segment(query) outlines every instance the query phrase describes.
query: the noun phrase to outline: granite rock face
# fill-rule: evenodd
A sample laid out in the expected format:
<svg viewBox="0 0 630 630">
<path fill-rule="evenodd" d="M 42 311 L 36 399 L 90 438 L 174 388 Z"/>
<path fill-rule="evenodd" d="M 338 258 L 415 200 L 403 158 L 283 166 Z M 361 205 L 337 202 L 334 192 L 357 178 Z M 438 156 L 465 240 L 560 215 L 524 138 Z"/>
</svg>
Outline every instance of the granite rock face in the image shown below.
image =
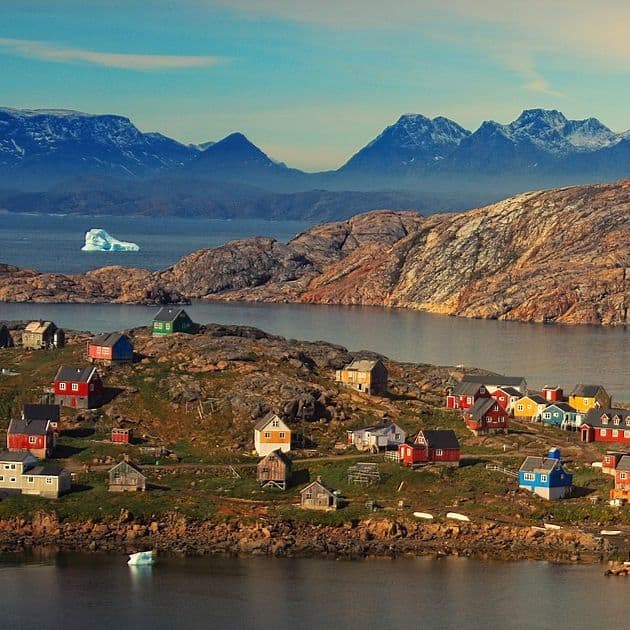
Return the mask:
<svg viewBox="0 0 630 630">
<path fill-rule="evenodd" d="M 377 211 L 356 216 L 350 220 L 314 226 L 285 245 L 267 237 L 233 241 L 219 248 L 203 250 L 186 256 L 169 269 L 158 272 L 107 268 L 72 276 L 45 274 L 0 265 L 0 301 L 103 301 L 156 303 L 189 299 L 379 305 L 403 307 L 458 316 L 542 322 L 626 324 L 630 291 L 626 274 L 630 263 L 630 179 L 613 184 L 593 185 L 522 194 L 490 206 L 460 214 L 421 216 L 412 212 Z"/>
</svg>

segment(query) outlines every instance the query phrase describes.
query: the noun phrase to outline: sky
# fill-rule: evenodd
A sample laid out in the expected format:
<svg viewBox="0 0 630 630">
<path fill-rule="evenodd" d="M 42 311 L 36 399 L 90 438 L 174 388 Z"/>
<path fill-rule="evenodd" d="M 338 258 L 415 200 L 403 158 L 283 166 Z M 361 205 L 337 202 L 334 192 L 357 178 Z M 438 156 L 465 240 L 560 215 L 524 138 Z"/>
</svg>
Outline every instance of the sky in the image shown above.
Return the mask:
<svg viewBox="0 0 630 630">
<path fill-rule="evenodd" d="M 304 170 L 336 168 L 405 112 L 447 116 L 473 131 L 484 119 L 507 123 L 528 107 L 558 108 L 571 118 L 595 116 L 617 132 L 630 129 L 630 4 L 625 0 L 484 0 L 256 0 L 0 0 L 0 106 L 23 108 L 59 108 L 127 115 L 142 131 L 159 131 L 183 142 L 200 143 L 240 130 L 272 157 Z"/>
</svg>

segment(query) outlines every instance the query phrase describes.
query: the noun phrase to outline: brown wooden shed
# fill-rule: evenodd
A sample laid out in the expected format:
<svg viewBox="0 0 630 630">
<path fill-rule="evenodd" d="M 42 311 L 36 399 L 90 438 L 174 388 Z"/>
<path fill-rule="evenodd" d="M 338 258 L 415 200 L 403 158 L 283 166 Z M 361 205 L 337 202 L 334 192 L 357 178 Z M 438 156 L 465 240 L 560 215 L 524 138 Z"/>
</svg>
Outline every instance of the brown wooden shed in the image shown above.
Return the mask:
<svg viewBox="0 0 630 630">
<path fill-rule="evenodd" d="M 146 477 L 138 466 L 132 462 L 124 459 L 109 470 L 109 491 L 112 492 L 138 491 L 146 491 Z"/>
<path fill-rule="evenodd" d="M 276 449 L 260 460 L 257 466 L 257 479 L 262 485 L 262 487 L 270 487 L 274 486 L 279 488 L 285 490 L 290 480 L 292 472 L 292 463 L 290 458 L 284 453 L 280 449 Z"/>
<path fill-rule="evenodd" d="M 339 498 L 334 494 L 333 490 L 326 486 L 318 476 L 317 480 L 312 482 L 308 485 L 300 492 L 301 506 L 306 509 L 325 510 L 336 510 L 339 506 Z"/>
</svg>

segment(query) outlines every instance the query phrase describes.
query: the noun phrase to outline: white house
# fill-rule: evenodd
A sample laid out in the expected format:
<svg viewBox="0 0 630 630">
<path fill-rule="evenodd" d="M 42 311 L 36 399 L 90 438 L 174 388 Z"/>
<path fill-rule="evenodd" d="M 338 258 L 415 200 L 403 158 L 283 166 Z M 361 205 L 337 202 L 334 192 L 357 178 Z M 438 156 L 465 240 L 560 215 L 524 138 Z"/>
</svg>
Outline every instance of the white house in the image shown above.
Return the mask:
<svg viewBox="0 0 630 630">
<path fill-rule="evenodd" d="M 377 424 L 360 429 L 347 432 L 349 445 L 354 445 L 358 450 L 365 451 L 376 451 L 384 449 L 396 448 L 405 442 L 406 437 L 406 433 L 400 426 L 393 422 L 388 420 L 384 420 Z"/>
</svg>

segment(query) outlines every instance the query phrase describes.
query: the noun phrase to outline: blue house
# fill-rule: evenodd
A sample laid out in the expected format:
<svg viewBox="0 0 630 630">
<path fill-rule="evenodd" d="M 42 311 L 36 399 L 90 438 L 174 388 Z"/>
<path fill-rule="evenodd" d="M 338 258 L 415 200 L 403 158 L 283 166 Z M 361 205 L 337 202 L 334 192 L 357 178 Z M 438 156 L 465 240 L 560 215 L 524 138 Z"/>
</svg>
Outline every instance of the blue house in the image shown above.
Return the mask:
<svg viewBox="0 0 630 630">
<path fill-rule="evenodd" d="M 566 430 L 577 429 L 581 421 L 582 415 L 567 403 L 563 402 L 557 402 L 545 408 L 541 415 L 543 423 L 548 425 L 561 427 Z"/>
<path fill-rule="evenodd" d="M 561 460 L 559 449 L 554 448 L 549 451 L 548 457 L 527 456 L 519 470 L 519 487 L 530 491 L 548 500 L 563 498 L 569 495 L 572 487 L 572 475 L 564 470 Z"/>
</svg>

